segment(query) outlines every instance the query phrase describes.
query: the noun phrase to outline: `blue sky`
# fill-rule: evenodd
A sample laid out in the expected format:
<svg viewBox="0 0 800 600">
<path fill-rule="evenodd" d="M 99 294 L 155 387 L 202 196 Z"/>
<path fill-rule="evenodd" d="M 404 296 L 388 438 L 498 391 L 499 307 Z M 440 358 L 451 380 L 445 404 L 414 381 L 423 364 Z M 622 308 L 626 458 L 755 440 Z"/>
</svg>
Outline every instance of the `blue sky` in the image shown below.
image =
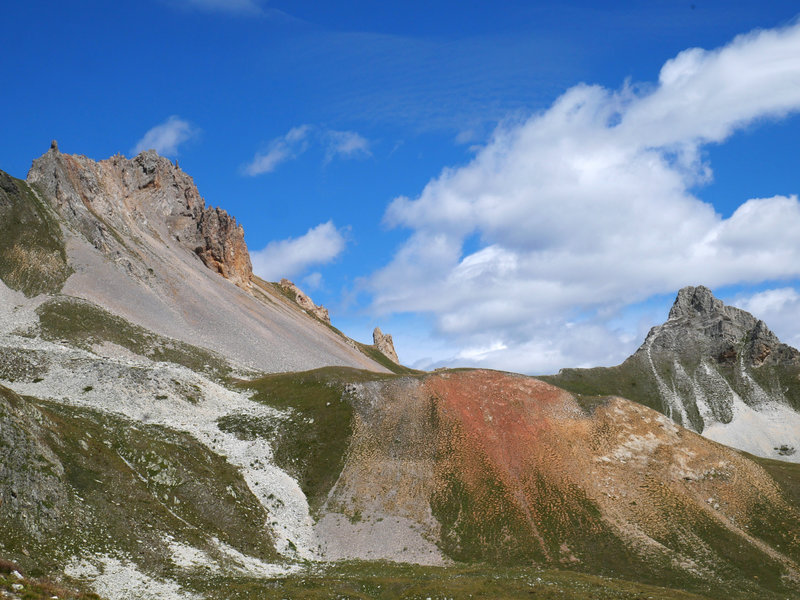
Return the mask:
<svg viewBox="0 0 800 600">
<path fill-rule="evenodd" d="M 58 3 L 34 1 L 4 5 L 1 168 L 20 178 L 55 137 L 63 151 L 101 159 L 150 147 L 179 160 L 209 204 L 224 207 L 244 225 L 257 272 L 273 280 L 286 275 L 331 309 L 334 325 L 366 342 L 375 324 L 393 334 L 401 359 L 416 366 L 477 365 L 535 373 L 551 372 L 563 366 L 615 364 L 636 348 L 650 326 L 663 321 L 679 286 L 701 283 L 760 316 L 786 341 L 800 345 L 800 209 L 798 205 L 800 50 L 796 2 L 615 2 L 602 9 L 597 2 L 319 2 L 240 0 L 143 0 L 137 3 L 98 2 Z"/>
</svg>

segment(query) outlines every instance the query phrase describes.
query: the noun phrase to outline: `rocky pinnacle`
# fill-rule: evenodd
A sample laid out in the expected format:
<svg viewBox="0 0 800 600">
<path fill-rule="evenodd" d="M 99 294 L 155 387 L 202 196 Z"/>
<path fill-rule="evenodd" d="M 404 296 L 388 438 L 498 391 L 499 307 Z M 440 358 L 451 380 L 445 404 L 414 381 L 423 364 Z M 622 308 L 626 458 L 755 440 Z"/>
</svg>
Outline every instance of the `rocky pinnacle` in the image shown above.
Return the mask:
<svg viewBox="0 0 800 600">
<path fill-rule="evenodd" d="M 375 347 L 384 355 L 395 363 L 399 364 L 399 359 L 393 345 L 392 335 L 384 334 L 379 327 L 376 327 L 373 332 L 373 339 Z"/>
</svg>

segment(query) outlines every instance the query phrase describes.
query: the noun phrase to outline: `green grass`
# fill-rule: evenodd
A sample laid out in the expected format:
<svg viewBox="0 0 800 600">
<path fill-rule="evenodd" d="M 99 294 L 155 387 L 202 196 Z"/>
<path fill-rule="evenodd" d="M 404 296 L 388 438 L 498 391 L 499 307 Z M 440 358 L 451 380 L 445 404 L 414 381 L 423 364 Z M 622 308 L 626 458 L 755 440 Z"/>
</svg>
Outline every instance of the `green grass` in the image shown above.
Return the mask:
<svg viewBox="0 0 800 600">
<path fill-rule="evenodd" d="M 266 600 L 290 598 L 294 600 L 350 599 L 391 600 L 459 599 L 479 598 L 497 600 L 518 600 L 524 598 L 544 600 L 701 600 L 706 597 L 671 589 L 645 585 L 620 579 L 612 579 L 571 572 L 533 567 L 495 568 L 482 565 L 469 566 L 427 567 L 416 565 L 380 562 L 349 562 L 315 567 L 287 577 L 263 580 L 246 580 L 230 578 L 219 578 L 208 581 L 198 588 L 208 598 L 214 600 Z"/>
<path fill-rule="evenodd" d="M 800 510 L 800 464 L 758 457 L 742 452 L 746 456 L 767 471 L 779 487 L 786 501 L 794 508 L 794 512 L 781 511 L 785 514 L 777 514 L 775 509 L 765 510 L 761 507 L 757 507 L 752 511 L 754 518 L 749 528 L 751 533 L 775 547 L 800 565 L 800 534 L 796 528 L 787 528 L 785 524 L 786 520 L 793 520 Z"/>
<path fill-rule="evenodd" d="M 198 372 L 203 372 L 217 379 L 225 379 L 231 374 L 231 367 L 224 358 L 211 351 L 153 333 L 88 301 L 70 297 L 62 296 L 48 300 L 37 308 L 42 338 L 53 340 L 60 340 L 89 350 L 93 344 L 105 341 L 114 343 L 135 353 L 157 361 L 176 363 Z"/>
<path fill-rule="evenodd" d="M 540 379 L 586 398 L 599 398 L 611 396 L 619 396 L 639 403 L 662 413 L 667 413 L 667 407 L 659 391 L 655 377 L 642 356 L 634 354 L 619 365 L 610 367 L 563 369 L 556 375 L 539 376 Z M 660 377 L 669 385 L 677 385 L 679 394 L 688 400 L 694 398 L 694 393 L 692 388 L 681 389 L 680 385 L 689 385 L 683 378 L 676 382 L 671 362 L 661 362 L 655 357 L 654 362 Z M 696 405 L 692 401 L 688 401 L 685 407 L 691 426 L 700 432 L 704 426 Z M 683 364 L 684 369 L 691 374 L 697 365 Z M 720 373 L 725 376 L 724 369 L 720 369 Z"/>
<path fill-rule="evenodd" d="M 359 342 L 355 342 L 361 352 L 371 359 L 395 374 L 422 374 L 424 372 L 406 367 L 391 360 L 378 350 L 375 346 L 363 344 Z"/>
<path fill-rule="evenodd" d="M 800 366 L 783 364 L 782 365 L 767 364 L 754 368 L 748 370 L 749 374 L 754 378 L 759 385 L 769 393 L 775 393 L 776 395 L 782 393 L 790 405 L 795 410 L 800 411 Z M 800 448 L 795 449 L 800 453 Z"/>
<path fill-rule="evenodd" d="M 620 365 L 612 367 L 600 367 L 584 369 L 563 369 L 556 375 L 537 376 L 537 378 L 584 397 L 597 397 L 618 396 L 638 402 L 659 411 L 663 411 L 663 404 L 655 382 L 648 371 L 640 367 L 637 360 L 631 357 Z"/>
<path fill-rule="evenodd" d="M 763 468 L 764 468 L 780 487 L 788 502 L 792 503 L 800 511 L 800 464 L 789 462 L 758 457 L 745 452 L 741 452 L 748 458 L 759 464 Z"/>
<path fill-rule="evenodd" d="M 49 600 L 54 597 L 63 600 L 100 600 L 100 596 L 94 593 L 82 591 L 67 587 L 44 578 L 34 578 L 24 577 L 20 579 L 12 573 L 13 569 L 20 573 L 20 568 L 13 563 L 0 559 L 0 597 L 13 598 L 17 597 L 23 600 Z M 13 585 L 23 585 L 22 589 L 16 590 Z M 3 596 L 2 591 L 8 595 Z"/>
<path fill-rule="evenodd" d="M 54 293 L 60 291 L 72 271 L 68 265 L 61 230 L 51 210 L 40 201 L 26 182 L 13 178 L 0 170 L 0 278 L 11 288 L 21 291 L 28 297 L 44 293 Z"/>
<path fill-rule="evenodd" d="M 230 417 L 220 420 L 219 425 L 225 430 L 234 432 L 244 438 L 267 437 L 273 447 L 276 464 L 296 477 L 313 511 L 321 506 L 341 472 L 352 431 L 353 408 L 345 397 L 345 387 L 348 383 L 381 379 L 393 376 L 343 367 L 327 367 L 307 372 L 270 375 L 256 380 L 239 383 L 243 387 L 254 390 L 253 400 L 290 412 L 288 418 L 274 423 L 267 423 L 243 417 Z"/>
</svg>

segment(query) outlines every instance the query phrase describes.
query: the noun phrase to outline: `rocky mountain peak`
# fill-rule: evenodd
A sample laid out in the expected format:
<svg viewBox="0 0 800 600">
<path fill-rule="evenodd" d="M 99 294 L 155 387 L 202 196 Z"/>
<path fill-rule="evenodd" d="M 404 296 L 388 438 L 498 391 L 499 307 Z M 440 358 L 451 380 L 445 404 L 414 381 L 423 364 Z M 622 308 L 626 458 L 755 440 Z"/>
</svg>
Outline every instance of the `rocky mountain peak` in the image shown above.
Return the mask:
<svg viewBox="0 0 800 600">
<path fill-rule="evenodd" d="M 638 350 L 621 364 L 614 367 L 589 369 L 564 369 L 547 381 L 579 393 L 593 395 L 617 395 L 635 400 L 660 411 L 676 422 L 714 440 L 760 456 L 800 462 L 800 365 L 800 351 L 781 342 L 765 323 L 746 311 L 723 303 L 706 286 L 684 287 L 678 293 L 666 322 L 652 328 Z"/>
<path fill-rule="evenodd" d="M 697 315 L 710 315 L 716 313 L 720 313 L 724 310 L 724 305 L 722 301 L 714 297 L 710 289 L 702 285 L 700 286 L 688 286 L 681 289 L 678 294 L 669 314 L 669 319 L 684 317 L 689 317 Z"/>
<path fill-rule="evenodd" d="M 84 156 L 64 154 L 59 151 L 57 142 L 53 141 L 49 151 L 34 161 L 27 178 L 29 184 L 40 190 L 69 225 L 80 232 L 98 249 L 114 259 L 126 253 L 127 247 L 123 239 L 149 239 L 175 241 L 187 251 L 195 253 L 206 266 L 241 287 L 249 287 L 252 276 L 252 268 L 242 228 L 223 210 L 206 206 L 191 177 L 168 159 L 150 150 L 129 159 L 121 155 L 97 162 Z M 134 261 L 129 263 L 130 269 L 135 270 Z"/>
<path fill-rule="evenodd" d="M 733 306 L 726 305 L 712 294 L 710 289 L 704 286 L 688 286 L 680 290 L 670 311 L 668 321 L 663 325 L 654 327 L 640 350 L 667 350 L 683 356 L 696 355 L 714 357 L 718 362 L 732 364 L 743 358 L 748 365 L 760 366 L 769 358 L 787 357 L 792 353 L 764 323 L 748 312 Z"/>
</svg>

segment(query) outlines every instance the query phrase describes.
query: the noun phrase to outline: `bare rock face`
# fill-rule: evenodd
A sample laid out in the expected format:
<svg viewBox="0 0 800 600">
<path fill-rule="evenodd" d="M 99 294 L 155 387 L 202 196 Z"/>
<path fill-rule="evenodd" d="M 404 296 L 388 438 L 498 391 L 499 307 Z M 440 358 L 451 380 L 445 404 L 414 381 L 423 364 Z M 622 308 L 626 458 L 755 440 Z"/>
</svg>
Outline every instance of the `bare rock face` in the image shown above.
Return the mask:
<svg viewBox="0 0 800 600">
<path fill-rule="evenodd" d="M 291 281 L 284 278 L 279 283 L 281 288 L 294 295 L 294 299 L 297 304 L 306 311 L 312 314 L 324 322 L 330 324 L 330 319 L 328 309 L 321 305 L 316 305 L 310 297 L 306 294 Z"/>
<path fill-rule="evenodd" d="M 685 360 L 700 361 L 704 358 L 711 358 L 718 364 L 751 368 L 767 365 L 777 366 L 800 365 L 800 352 L 782 343 L 766 324 L 749 313 L 734 306 L 728 306 L 713 296 L 711 290 L 703 286 L 689 286 L 680 290 L 670 311 L 667 323 L 652 329 L 643 345 L 637 352 L 655 354 L 669 353 Z"/>
<path fill-rule="evenodd" d="M 400 364 L 397 354 L 393 345 L 392 335 L 388 334 L 384 334 L 379 327 L 376 327 L 373 332 L 373 341 L 376 348 L 389 359 L 398 364 Z"/>
<path fill-rule="evenodd" d="M 195 249 L 196 254 L 201 258 L 205 265 L 241 287 L 248 287 L 252 276 L 252 268 L 248 250 L 245 243 L 243 228 L 236 224 L 236 219 L 220 208 L 207 208 L 202 213 L 199 220 L 197 233 L 200 243 Z"/>
<path fill-rule="evenodd" d="M 132 274 L 145 275 L 147 261 L 135 259 L 139 252 L 125 240 L 153 237 L 162 240 L 174 240 L 201 259 L 206 266 L 243 288 L 249 287 L 252 276 L 252 269 L 242 229 L 225 211 L 206 206 L 191 177 L 170 161 L 153 151 L 144 152 L 131 159 L 118 155 L 104 161 L 96 162 L 84 156 L 61 154 L 55 141 L 47 153 L 34 161 L 27 178 L 28 182 L 54 203 L 54 207 L 70 226 L 78 230 L 98 249 L 114 260 L 122 263 Z"/>
</svg>

